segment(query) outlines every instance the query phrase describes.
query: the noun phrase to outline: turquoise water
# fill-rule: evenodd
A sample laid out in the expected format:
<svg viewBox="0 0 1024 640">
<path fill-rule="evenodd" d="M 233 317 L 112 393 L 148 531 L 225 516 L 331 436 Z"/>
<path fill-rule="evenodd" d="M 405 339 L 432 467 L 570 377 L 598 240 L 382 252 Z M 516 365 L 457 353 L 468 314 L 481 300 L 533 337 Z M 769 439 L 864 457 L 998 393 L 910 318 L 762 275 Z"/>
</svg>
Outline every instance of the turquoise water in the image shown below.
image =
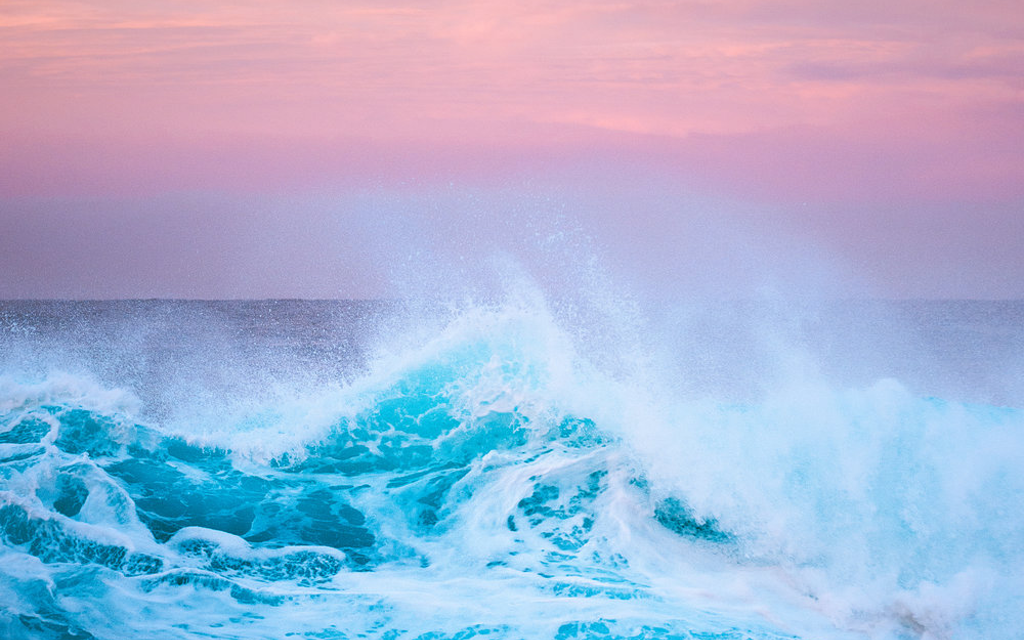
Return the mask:
<svg viewBox="0 0 1024 640">
<path fill-rule="evenodd" d="M 14 638 L 787 638 L 1013 638 L 1021 627 L 1024 520 L 1024 414 L 1005 384 L 1002 403 L 970 396 L 969 385 L 943 380 L 944 398 L 896 379 L 838 363 L 850 353 L 830 352 L 848 380 L 822 370 L 778 376 L 754 391 L 707 392 L 737 354 L 698 368 L 700 350 L 681 355 L 673 375 L 650 354 L 612 366 L 546 301 L 531 299 L 464 306 L 424 319 L 381 303 L 237 302 L 4 303 L 1 316 L 4 373 L 0 379 L 0 636 Z M 985 316 L 946 305 L 927 309 L 943 341 L 956 329 L 984 334 L 1003 359 L 1013 308 Z M 674 375 L 688 367 L 704 382 L 699 393 Z M 901 369 L 918 382 L 931 360 Z M 732 379 L 760 377 L 753 363 Z M 954 359 L 960 370 L 975 356 L 959 352 Z"/>
</svg>

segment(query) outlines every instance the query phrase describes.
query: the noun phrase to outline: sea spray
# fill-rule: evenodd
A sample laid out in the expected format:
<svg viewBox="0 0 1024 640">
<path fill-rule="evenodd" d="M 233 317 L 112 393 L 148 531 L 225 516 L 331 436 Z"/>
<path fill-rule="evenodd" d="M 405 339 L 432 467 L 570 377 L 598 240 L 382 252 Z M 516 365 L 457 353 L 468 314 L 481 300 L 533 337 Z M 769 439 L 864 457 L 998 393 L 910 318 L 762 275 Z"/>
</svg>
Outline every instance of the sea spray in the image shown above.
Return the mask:
<svg viewBox="0 0 1024 640">
<path fill-rule="evenodd" d="M 185 392 L 226 375 L 167 378 L 154 365 L 162 360 L 179 374 L 196 362 L 210 314 L 194 312 L 202 303 L 167 303 L 160 317 L 178 317 L 199 344 L 177 352 L 152 337 L 132 344 L 153 367 L 117 384 L 111 371 L 57 375 L 10 365 L 0 401 L 0 628 L 11 638 L 223 637 L 520 638 L 1011 638 L 1019 627 L 1022 519 L 1016 508 L 1024 494 L 1021 410 L 924 396 L 893 379 L 843 387 L 808 368 L 790 369 L 753 397 L 680 392 L 675 369 L 659 365 L 657 332 L 641 336 L 634 318 L 621 328 L 622 312 L 579 321 L 588 304 L 553 301 L 519 283 L 511 296 L 450 307 L 428 323 L 393 308 L 376 308 L 389 328 L 374 350 L 355 340 L 348 352 L 364 354 L 335 379 L 247 368 L 260 361 L 258 350 L 222 361 L 240 378 L 223 391 Z M 309 364 L 304 337 L 330 307 L 280 302 L 289 320 L 277 326 L 268 357 Z M 238 353 L 261 321 L 228 306 L 207 339 L 239 338 L 208 353 Z M 68 340 L 46 326 L 15 338 L 23 353 Z M 101 322 L 146 322 L 144 304 L 122 303 Z M 341 335 L 354 335 L 350 315 L 333 310 Z M 34 314 L 4 307 L 24 328 Z M 147 410 L 147 394 L 157 389 L 161 411 Z M 419 327 L 400 336 L 403 321 Z"/>
</svg>

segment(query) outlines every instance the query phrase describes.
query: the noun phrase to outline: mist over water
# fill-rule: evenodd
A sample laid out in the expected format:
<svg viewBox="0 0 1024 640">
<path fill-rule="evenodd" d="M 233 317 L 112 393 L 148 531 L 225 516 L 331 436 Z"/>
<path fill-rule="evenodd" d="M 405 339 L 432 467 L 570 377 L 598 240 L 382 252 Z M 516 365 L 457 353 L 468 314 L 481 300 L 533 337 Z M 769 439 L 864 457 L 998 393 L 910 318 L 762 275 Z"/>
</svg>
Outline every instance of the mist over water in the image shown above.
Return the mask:
<svg viewBox="0 0 1024 640">
<path fill-rule="evenodd" d="M 826 267 L 805 279 L 789 267 L 754 277 L 756 256 L 737 256 L 750 278 L 731 295 L 685 297 L 663 286 L 672 274 L 644 276 L 615 269 L 618 260 L 570 225 L 537 225 L 496 250 L 469 241 L 458 225 L 429 232 L 406 226 L 398 215 L 377 224 L 411 255 L 385 262 L 392 301 L 232 301 L 5 302 L 0 305 L 0 589 L 0 627 L 9 637 L 319 638 L 1013 638 L 1021 626 L 1022 604 L 1024 461 L 1024 302 L 845 302 L 825 295 L 845 289 Z M 720 257 L 708 278 L 726 277 L 728 259 Z"/>
</svg>

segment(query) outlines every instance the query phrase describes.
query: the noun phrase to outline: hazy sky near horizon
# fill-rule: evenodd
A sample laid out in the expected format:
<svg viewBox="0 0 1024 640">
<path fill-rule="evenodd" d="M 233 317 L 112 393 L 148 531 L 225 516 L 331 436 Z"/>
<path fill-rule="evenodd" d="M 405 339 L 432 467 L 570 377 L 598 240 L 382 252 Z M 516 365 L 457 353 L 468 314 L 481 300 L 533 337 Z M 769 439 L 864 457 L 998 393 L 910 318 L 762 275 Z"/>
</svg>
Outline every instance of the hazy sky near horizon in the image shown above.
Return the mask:
<svg viewBox="0 0 1024 640">
<path fill-rule="evenodd" d="M 367 297 L 387 294 L 391 269 L 428 252 L 436 262 L 483 262 L 489 252 L 508 251 L 534 261 L 547 239 L 568 231 L 635 277 L 678 294 L 820 287 L 824 293 L 908 297 L 1024 297 L 1024 12 L 1018 0 L 837 2 L 820 0 L 590 1 L 279 2 L 5 0 L 0 12 L 0 297 Z"/>
</svg>

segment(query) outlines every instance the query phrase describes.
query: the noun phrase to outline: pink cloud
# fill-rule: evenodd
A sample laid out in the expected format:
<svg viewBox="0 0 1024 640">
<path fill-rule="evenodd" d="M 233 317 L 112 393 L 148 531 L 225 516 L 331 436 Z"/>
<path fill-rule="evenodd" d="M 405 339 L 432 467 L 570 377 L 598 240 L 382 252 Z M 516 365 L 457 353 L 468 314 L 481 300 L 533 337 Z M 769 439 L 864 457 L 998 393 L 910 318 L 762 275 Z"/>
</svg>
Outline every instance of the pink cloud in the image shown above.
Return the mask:
<svg viewBox="0 0 1024 640">
<path fill-rule="evenodd" d="M 301 7 L 269 0 L 251 4 L 105 2 L 102 7 L 51 0 L 7 2 L 0 10 L 0 34 L 5 50 L 0 67 L 0 161 L 6 171 L 5 192 L 118 188 L 291 184 L 378 172 L 429 173 L 441 154 L 449 171 L 472 171 L 486 155 L 495 171 L 557 156 L 568 161 L 598 147 L 620 157 L 623 149 L 692 180 L 707 174 L 743 189 L 786 196 L 846 197 L 880 191 L 914 195 L 1019 193 L 1022 161 L 1021 88 L 1024 18 L 1015 3 L 839 2 L 597 2 L 408 2 L 381 6 L 317 1 Z"/>
</svg>

